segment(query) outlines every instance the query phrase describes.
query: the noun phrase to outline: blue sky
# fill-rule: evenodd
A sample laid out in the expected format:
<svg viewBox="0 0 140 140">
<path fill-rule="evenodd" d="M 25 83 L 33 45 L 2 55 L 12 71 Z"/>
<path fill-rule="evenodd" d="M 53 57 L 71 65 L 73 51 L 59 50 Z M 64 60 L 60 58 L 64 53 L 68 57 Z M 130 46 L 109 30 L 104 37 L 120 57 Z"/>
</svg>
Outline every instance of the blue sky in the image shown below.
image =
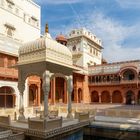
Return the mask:
<svg viewBox="0 0 140 140">
<path fill-rule="evenodd" d="M 104 49 L 103 50 L 103 56 L 108 62 L 120 61 L 140 59 L 140 4 L 140 0 L 35 0 L 41 7 L 41 23 L 42 21 L 41 29 L 43 34 L 46 21 L 49 25 L 49 31 L 54 39 L 57 35 L 61 33 L 65 35 L 68 34 L 71 29 L 85 27 L 102 40 Z"/>
</svg>

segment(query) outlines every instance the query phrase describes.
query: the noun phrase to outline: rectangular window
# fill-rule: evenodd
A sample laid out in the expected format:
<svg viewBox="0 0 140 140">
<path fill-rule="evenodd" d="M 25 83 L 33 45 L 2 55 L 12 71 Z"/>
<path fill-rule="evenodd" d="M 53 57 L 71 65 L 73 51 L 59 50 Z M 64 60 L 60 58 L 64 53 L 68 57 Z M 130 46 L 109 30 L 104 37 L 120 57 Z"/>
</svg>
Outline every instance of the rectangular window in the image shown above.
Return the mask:
<svg viewBox="0 0 140 140">
<path fill-rule="evenodd" d="M 90 46 L 90 53 L 92 53 L 92 48 Z"/>
<path fill-rule="evenodd" d="M 6 23 L 5 26 L 6 28 L 6 32 L 8 36 L 12 37 L 15 30 L 15 27 L 12 25 L 8 23 Z"/>
</svg>

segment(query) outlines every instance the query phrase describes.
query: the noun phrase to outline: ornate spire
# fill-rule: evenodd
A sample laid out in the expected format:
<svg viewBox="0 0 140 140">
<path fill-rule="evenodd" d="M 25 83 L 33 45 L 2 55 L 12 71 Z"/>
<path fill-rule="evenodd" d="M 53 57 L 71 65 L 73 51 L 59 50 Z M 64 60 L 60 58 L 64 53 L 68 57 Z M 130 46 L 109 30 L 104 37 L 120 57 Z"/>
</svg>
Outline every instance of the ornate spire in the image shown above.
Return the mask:
<svg viewBox="0 0 140 140">
<path fill-rule="evenodd" d="M 49 33 L 48 23 L 46 23 L 45 29 L 45 33 Z"/>
</svg>

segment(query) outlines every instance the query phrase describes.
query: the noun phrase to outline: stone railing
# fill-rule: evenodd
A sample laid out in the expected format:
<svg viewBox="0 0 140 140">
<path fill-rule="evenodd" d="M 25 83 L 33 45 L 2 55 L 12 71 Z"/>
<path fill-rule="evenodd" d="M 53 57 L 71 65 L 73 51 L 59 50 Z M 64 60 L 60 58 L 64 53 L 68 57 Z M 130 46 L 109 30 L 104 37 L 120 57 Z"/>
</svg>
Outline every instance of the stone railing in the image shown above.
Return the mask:
<svg viewBox="0 0 140 140">
<path fill-rule="evenodd" d="M 18 112 L 19 111 L 15 108 L 8 108 L 4 109 L 6 108 L 1 108 L 0 111 L 0 115 L 2 116 L 6 116 L 10 115 L 12 121 L 14 118 L 14 112 Z"/>
<path fill-rule="evenodd" d="M 48 117 L 50 118 L 54 118 L 58 117 L 58 112 L 59 114 L 58 110 L 49 110 L 49 113 Z M 36 118 L 39 114 L 39 117 L 43 119 L 44 113 L 44 111 L 42 110 L 36 110 Z"/>
<path fill-rule="evenodd" d="M 78 119 L 79 121 L 79 122 L 87 120 L 89 120 L 89 112 L 87 113 L 79 112 L 75 112 L 75 119 Z"/>
<path fill-rule="evenodd" d="M 6 140 L 7 138 L 8 137 L 12 135 L 12 131 L 10 130 L 4 130 L 6 131 L 1 131 L 0 134 L 0 140 Z"/>
<path fill-rule="evenodd" d="M 10 135 L 10 137 L 8 137 L 8 140 L 25 140 L 25 136 L 23 132 L 21 132 L 19 133 Z"/>
<path fill-rule="evenodd" d="M 0 123 L 7 124 L 7 125 L 11 125 L 11 120 L 10 115 L 6 116 L 0 116 Z"/>
<path fill-rule="evenodd" d="M 32 119 L 30 119 L 29 117 L 28 122 L 29 129 L 44 130 L 44 131 L 47 130 L 54 129 L 60 127 L 62 127 L 62 117 L 53 119 L 45 120 L 44 119 L 42 120 L 38 119 L 40 120 Z"/>
<path fill-rule="evenodd" d="M 140 111 L 138 110 L 129 110 L 115 109 L 117 110 L 113 109 L 109 109 L 105 111 L 105 116 L 114 117 L 130 118 L 139 118 L 140 120 Z"/>
</svg>

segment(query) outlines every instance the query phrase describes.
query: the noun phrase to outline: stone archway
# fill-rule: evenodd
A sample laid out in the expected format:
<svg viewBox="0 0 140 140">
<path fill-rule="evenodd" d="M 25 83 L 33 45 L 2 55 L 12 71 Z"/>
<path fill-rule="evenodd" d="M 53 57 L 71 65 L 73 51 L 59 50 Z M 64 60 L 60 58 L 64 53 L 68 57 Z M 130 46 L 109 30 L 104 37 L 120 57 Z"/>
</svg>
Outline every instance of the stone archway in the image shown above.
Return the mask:
<svg viewBox="0 0 140 140">
<path fill-rule="evenodd" d="M 123 103 L 123 99 L 120 91 L 117 90 L 113 92 L 112 97 L 112 103 Z"/>
<path fill-rule="evenodd" d="M 38 95 L 37 97 L 38 90 L 37 86 L 35 84 L 31 84 L 29 87 L 29 106 L 37 106 L 38 104 Z"/>
<path fill-rule="evenodd" d="M 111 100 L 110 95 L 109 91 L 103 91 L 101 94 L 101 102 L 104 103 L 110 103 L 110 98 Z"/>
<path fill-rule="evenodd" d="M 78 90 L 78 103 L 81 103 L 83 100 L 82 89 L 80 87 Z"/>
<path fill-rule="evenodd" d="M 65 91 L 64 86 L 65 79 L 61 77 L 56 77 L 55 80 L 56 83 L 55 84 L 56 88 L 55 86 L 56 89 L 55 94 L 55 102 L 60 103 L 64 103 L 65 101 L 65 93 L 64 89 Z"/>
<path fill-rule="evenodd" d="M 91 91 L 91 102 L 94 102 L 99 103 L 99 95 L 97 91 L 93 91 L 92 93 Z"/>
<path fill-rule="evenodd" d="M 0 88 L 0 107 L 8 108 L 12 108 L 15 107 L 15 98 L 16 100 L 15 92 L 13 88 L 8 86 L 4 86 Z"/>
<path fill-rule="evenodd" d="M 133 91 L 129 90 L 128 92 L 127 90 L 126 97 L 126 104 L 130 105 L 131 103 L 132 105 L 132 100 L 134 100 L 134 95 Z"/>
<path fill-rule="evenodd" d="M 42 84 L 41 79 L 39 75 L 32 74 L 27 76 L 28 84 L 29 88 L 28 86 L 29 90 L 28 97 L 28 105 L 31 106 L 39 106 L 41 102 L 41 97 L 42 93 L 41 88 Z"/>
</svg>

